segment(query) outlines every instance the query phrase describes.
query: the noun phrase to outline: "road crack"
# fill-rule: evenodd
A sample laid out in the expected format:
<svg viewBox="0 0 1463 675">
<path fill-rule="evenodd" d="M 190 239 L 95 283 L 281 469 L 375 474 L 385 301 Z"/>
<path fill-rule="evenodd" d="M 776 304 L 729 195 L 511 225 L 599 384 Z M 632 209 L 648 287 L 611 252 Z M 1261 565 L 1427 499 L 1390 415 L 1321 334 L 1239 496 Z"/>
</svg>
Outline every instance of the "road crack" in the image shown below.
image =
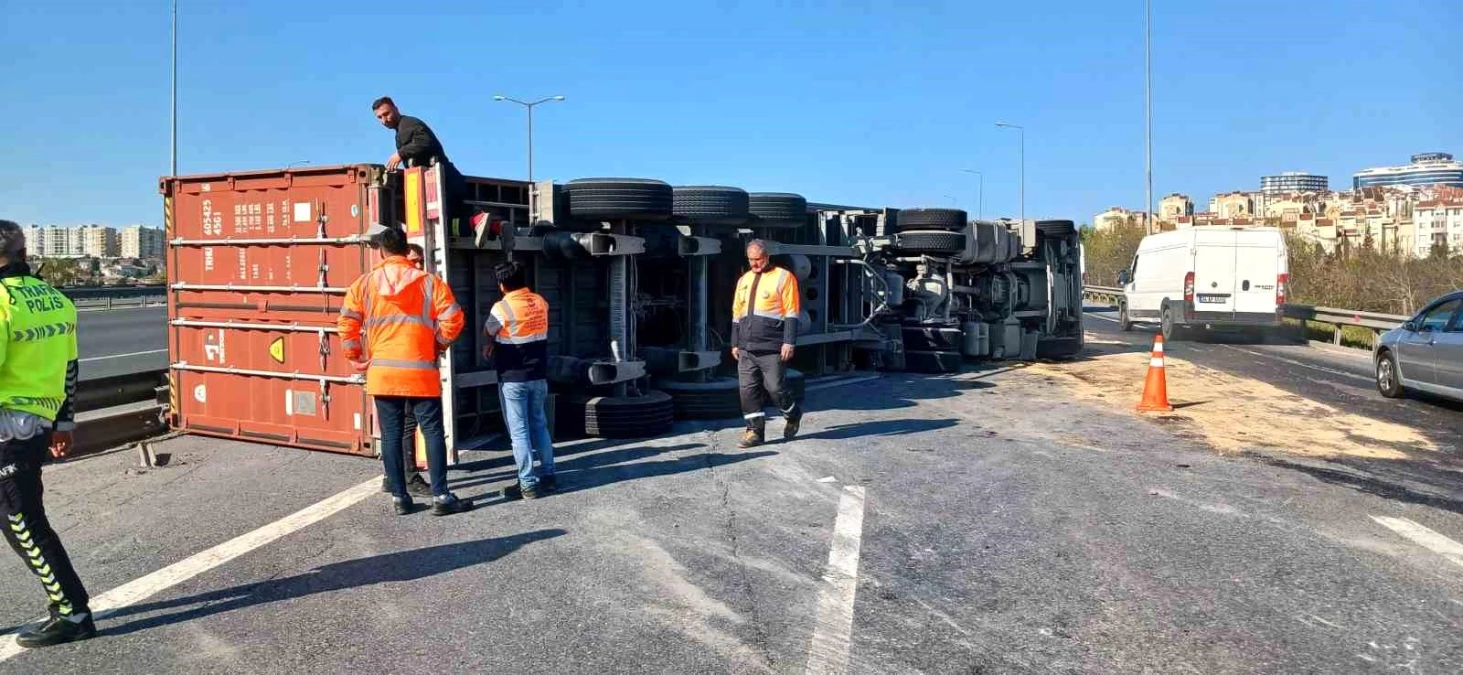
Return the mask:
<svg viewBox="0 0 1463 675">
<path fill-rule="evenodd" d="M 742 560 L 737 533 L 737 525 L 738 515 L 730 500 L 730 485 L 717 474 L 713 457 L 720 455 L 720 441 L 715 430 L 706 430 L 709 451 L 702 454 L 703 461 L 714 485 L 720 489 L 721 507 L 724 514 L 724 529 L 732 557 L 738 569 L 738 580 L 748 601 L 754 641 L 768 668 L 776 671 L 777 661 L 770 647 L 770 640 L 762 615 L 751 577 L 748 565 Z"/>
</svg>

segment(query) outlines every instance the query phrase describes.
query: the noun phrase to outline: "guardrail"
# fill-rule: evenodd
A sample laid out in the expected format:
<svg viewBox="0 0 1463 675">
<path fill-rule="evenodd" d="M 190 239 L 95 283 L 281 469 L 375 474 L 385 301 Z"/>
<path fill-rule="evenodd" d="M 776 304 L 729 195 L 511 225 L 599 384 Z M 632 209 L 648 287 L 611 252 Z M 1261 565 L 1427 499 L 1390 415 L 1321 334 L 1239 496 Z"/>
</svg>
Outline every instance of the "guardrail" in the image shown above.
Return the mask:
<svg viewBox="0 0 1463 675">
<path fill-rule="evenodd" d="M 165 303 L 167 288 L 163 285 L 144 286 L 94 287 L 65 287 L 57 289 L 72 300 L 79 309 L 97 309 L 102 308 L 111 309 L 119 307 L 140 307 Z"/>
<path fill-rule="evenodd" d="M 166 429 L 165 415 L 168 396 L 166 370 L 153 370 L 79 382 L 75 404 L 77 415 L 72 456 L 79 456 L 102 451 L 159 434 Z"/>
<path fill-rule="evenodd" d="M 1284 317 L 1326 324 L 1334 326 L 1333 343 L 1341 346 L 1342 327 L 1347 326 L 1371 329 L 1373 345 L 1379 333 L 1396 328 L 1407 321 L 1410 317 L 1390 314 L 1288 303 L 1282 306 Z M 1084 297 L 1109 302 L 1116 306 L 1118 299 L 1124 294 L 1121 287 L 1085 286 Z"/>
</svg>

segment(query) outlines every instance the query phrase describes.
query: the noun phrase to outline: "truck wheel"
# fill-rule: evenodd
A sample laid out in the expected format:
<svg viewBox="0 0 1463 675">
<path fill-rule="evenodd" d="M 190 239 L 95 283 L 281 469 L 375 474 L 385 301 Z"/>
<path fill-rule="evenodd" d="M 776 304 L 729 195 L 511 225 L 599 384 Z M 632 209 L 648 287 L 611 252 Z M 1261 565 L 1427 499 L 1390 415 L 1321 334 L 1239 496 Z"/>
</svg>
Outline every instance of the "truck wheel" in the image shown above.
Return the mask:
<svg viewBox="0 0 1463 675">
<path fill-rule="evenodd" d="M 968 225 L 968 214 L 964 210 L 945 208 L 913 208 L 900 210 L 897 215 L 897 225 L 899 231 L 926 230 L 936 230 L 957 232 L 963 230 Z"/>
<path fill-rule="evenodd" d="M 1379 391 L 1385 398 L 1401 398 L 1405 395 L 1400 376 L 1394 356 L 1391 352 L 1383 352 L 1376 362 L 1376 383 Z"/>
<path fill-rule="evenodd" d="M 1161 332 L 1166 342 L 1176 342 L 1181 341 L 1187 338 L 1185 329 L 1177 325 L 1175 325 L 1171 309 L 1166 307 L 1162 310 L 1161 321 Z"/>
<path fill-rule="evenodd" d="M 749 212 L 754 219 L 753 226 L 761 228 L 788 229 L 803 227 L 807 224 L 808 209 L 806 199 L 801 195 L 789 193 L 758 192 L 749 194 Z"/>
<path fill-rule="evenodd" d="M 1126 303 L 1119 303 L 1119 326 L 1121 331 L 1126 332 L 1131 332 L 1133 325 L 1129 315 Z"/>
<path fill-rule="evenodd" d="M 569 411 L 583 409 L 583 431 L 585 435 L 606 438 L 644 438 L 658 436 L 670 430 L 674 419 L 674 407 L 670 395 L 660 391 L 650 391 L 641 397 L 578 397 L 571 401 Z"/>
<path fill-rule="evenodd" d="M 675 418 L 693 420 L 713 420 L 738 418 L 742 416 L 739 394 L 739 381 L 733 377 L 718 377 L 709 382 L 686 382 L 670 380 L 662 381 L 657 384 L 659 389 L 671 395 Z M 805 393 L 805 379 L 802 372 L 788 368 L 785 372 L 785 384 L 796 401 L 801 401 Z M 765 405 L 772 406 L 771 401 L 764 401 Z"/>
<path fill-rule="evenodd" d="M 573 180 L 564 185 L 564 190 L 568 197 L 570 213 L 574 218 L 582 220 L 622 220 L 661 221 L 669 219 L 673 213 L 674 192 L 670 185 L 658 180 L 627 178 L 588 178 Z"/>
<path fill-rule="evenodd" d="M 937 231 L 902 231 L 895 236 L 896 248 L 903 252 L 910 253 L 936 255 L 948 255 L 965 251 L 965 234 L 961 232 Z"/>
<path fill-rule="evenodd" d="M 963 356 L 957 351 L 904 351 L 905 370 L 914 373 L 938 374 L 959 372 Z"/>
<path fill-rule="evenodd" d="M 748 193 L 738 188 L 718 186 L 678 186 L 673 189 L 673 215 L 687 219 L 696 224 L 712 226 L 738 226 L 746 223 L 750 217 Z"/>
<path fill-rule="evenodd" d="M 1071 360 L 1079 355 L 1083 347 L 1083 342 L 1080 338 L 1072 337 L 1065 337 L 1061 338 L 1045 338 L 1038 341 L 1037 358 L 1041 360 Z"/>
</svg>

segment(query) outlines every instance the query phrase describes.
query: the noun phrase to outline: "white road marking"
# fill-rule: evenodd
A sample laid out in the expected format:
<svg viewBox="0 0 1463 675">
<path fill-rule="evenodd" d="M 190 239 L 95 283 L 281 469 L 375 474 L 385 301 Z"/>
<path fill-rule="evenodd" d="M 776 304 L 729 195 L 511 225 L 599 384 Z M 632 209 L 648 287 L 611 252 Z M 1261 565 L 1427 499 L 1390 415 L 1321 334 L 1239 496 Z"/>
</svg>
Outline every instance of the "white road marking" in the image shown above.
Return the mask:
<svg viewBox="0 0 1463 675">
<path fill-rule="evenodd" d="M 832 388 L 851 385 L 874 380 L 881 379 L 883 375 L 869 375 L 869 376 L 845 378 L 830 382 L 825 382 L 817 383 L 805 386 L 805 392 L 817 391 Z"/>
<path fill-rule="evenodd" d="M 1370 516 L 1373 520 L 1415 543 L 1443 556 L 1456 565 L 1463 567 L 1463 545 L 1426 527 L 1407 519 L 1375 516 Z"/>
<path fill-rule="evenodd" d="M 1116 323 L 1120 323 L 1119 319 L 1101 315 L 1094 313 L 1088 313 L 1087 315 L 1093 318 L 1096 318 Z"/>
<path fill-rule="evenodd" d="M 1269 358 L 1293 365 L 1312 369 L 1318 371 L 1368 382 L 1373 382 L 1372 378 L 1349 372 L 1324 367 L 1279 356 L 1236 347 L 1232 345 L 1220 345 L 1229 349 L 1264 358 Z"/>
<path fill-rule="evenodd" d="M 861 542 L 863 517 L 865 508 L 865 489 L 861 486 L 845 486 L 839 502 L 831 549 L 819 594 L 817 609 L 817 622 L 811 641 L 805 672 L 820 674 L 846 673 L 848 669 Z"/>
<path fill-rule="evenodd" d="M 379 492 L 380 478 L 373 478 L 274 522 L 115 588 L 91 599 L 90 606 L 95 617 L 102 618 L 117 610 L 142 601 L 167 589 L 228 562 L 337 513 Z M 11 634 L 0 635 L 0 664 L 24 651 Z"/>
<path fill-rule="evenodd" d="M 148 355 L 168 352 L 168 349 L 156 349 L 129 353 L 117 354 L 94 357 L 90 357 L 78 359 L 79 362 L 88 362 L 111 359 Z"/>
</svg>

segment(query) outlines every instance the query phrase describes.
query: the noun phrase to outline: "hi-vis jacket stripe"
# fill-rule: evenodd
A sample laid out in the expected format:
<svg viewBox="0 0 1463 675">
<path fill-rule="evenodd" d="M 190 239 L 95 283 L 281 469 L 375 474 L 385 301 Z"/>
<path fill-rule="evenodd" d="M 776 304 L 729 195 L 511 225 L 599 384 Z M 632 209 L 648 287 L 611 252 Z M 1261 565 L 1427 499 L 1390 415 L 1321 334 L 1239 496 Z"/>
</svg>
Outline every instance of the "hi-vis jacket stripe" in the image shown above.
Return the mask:
<svg viewBox="0 0 1463 675">
<path fill-rule="evenodd" d="M 524 288 L 509 292 L 503 299 L 494 304 L 484 325 L 484 334 L 492 337 L 496 344 L 493 359 L 500 382 L 522 382 L 543 379 L 547 377 L 549 305 L 542 297 Z"/>
<path fill-rule="evenodd" d="M 445 282 L 416 268 L 401 255 L 386 258 L 374 270 L 352 283 L 342 307 L 338 323 L 345 357 L 354 360 L 368 359 L 367 393 L 380 396 L 437 396 L 442 393 L 437 364 L 438 354 L 454 341 L 464 327 L 465 315 Z"/>
</svg>

